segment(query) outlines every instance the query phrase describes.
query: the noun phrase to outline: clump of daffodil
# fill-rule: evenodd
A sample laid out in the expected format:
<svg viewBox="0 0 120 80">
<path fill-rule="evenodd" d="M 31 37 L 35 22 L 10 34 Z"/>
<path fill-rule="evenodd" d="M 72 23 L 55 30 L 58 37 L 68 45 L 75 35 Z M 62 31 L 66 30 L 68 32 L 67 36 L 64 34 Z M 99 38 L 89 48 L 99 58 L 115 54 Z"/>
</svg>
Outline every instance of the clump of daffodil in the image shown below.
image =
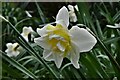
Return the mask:
<svg viewBox="0 0 120 80">
<path fill-rule="evenodd" d="M 41 28 L 37 28 L 37 32 L 41 37 L 36 38 L 34 39 L 35 43 L 36 43 L 42 47 L 44 48 L 43 55 L 44 59 L 48 61 L 54 61 L 57 67 L 60 68 L 61 64 L 62 64 L 63 58 L 67 57 L 76 68 L 79 68 L 79 63 L 78 63 L 80 55 L 79 53 L 82 52 L 86 52 L 91 50 L 96 43 L 97 42 L 94 36 L 91 35 L 87 30 L 83 28 L 79 28 L 78 26 L 73 26 L 69 31 L 68 28 L 67 28 L 69 24 L 69 15 L 68 11 L 66 7 L 62 7 L 59 11 L 56 17 L 56 26 L 50 25 L 52 24 L 47 24 L 47 25 L 40 29 Z"/>
<path fill-rule="evenodd" d="M 75 13 L 75 8 L 77 12 L 78 10 L 77 4 L 76 6 L 68 5 L 68 9 L 70 10 L 69 13 L 70 18 L 70 22 L 76 22 L 77 21 L 77 17 Z"/>
<path fill-rule="evenodd" d="M 22 33 L 21 34 L 26 41 L 28 42 L 28 35 L 33 32 L 35 31 L 31 28 L 33 27 L 23 27 Z M 33 37 L 33 35 L 30 36 Z"/>
<path fill-rule="evenodd" d="M 19 44 L 17 43 L 8 43 L 6 44 L 7 48 L 5 51 L 9 57 L 14 57 L 12 56 L 17 57 L 15 56 L 19 55 L 19 52 L 20 54 L 18 47 L 19 49 Z"/>
</svg>

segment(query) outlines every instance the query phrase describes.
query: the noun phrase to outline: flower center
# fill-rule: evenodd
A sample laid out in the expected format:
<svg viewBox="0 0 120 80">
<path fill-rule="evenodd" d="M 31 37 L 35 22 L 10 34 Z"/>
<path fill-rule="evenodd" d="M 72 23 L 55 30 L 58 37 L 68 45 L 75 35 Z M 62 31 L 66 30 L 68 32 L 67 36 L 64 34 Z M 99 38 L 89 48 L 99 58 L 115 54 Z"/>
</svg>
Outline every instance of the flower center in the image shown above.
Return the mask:
<svg viewBox="0 0 120 80">
<path fill-rule="evenodd" d="M 51 46 L 53 51 L 58 52 L 62 53 L 60 52 L 64 53 L 63 56 L 66 56 L 68 52 L 71 48 L 71 44 L 70 46 L 71 42 L 70 44 L 70 39 L 71 41 L 70 36 L 67 30 L 68 29 L 66 29 L 62 26 L 57 24 L 56 26 L 51 26 L 51 25 L 47 27 L 48 34 L 49 38 L 48 42 Z"/>
</svg>

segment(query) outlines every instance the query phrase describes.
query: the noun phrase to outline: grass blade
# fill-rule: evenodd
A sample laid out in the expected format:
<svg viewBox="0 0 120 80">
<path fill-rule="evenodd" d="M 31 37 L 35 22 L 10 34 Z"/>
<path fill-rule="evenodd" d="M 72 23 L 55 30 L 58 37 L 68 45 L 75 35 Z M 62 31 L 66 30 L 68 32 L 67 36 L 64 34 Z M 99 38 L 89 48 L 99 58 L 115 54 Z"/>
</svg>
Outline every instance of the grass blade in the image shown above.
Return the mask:
<svg viewBox="0 0 120 80">
<path fill-rule="evenodd" d="M 97 37 L 96 37 L 103 50 L 104 50 L 106 54 L 109 58 L 111 62 L 115 72 L 116 72 L 116 77 L 117 75 L 118 79 L 120 79 L 120 75 L 119 77 L 120 73 L 120 67 L 116 60 L 115 60 L 111 54 L 106 46 L 103 42 L 104 41 L 102 41 Z"/>
<path fill-rule="evenodd" d="M 17 62 L 11 58 L 6 55 L 6 53 L 5 53 L 0 50 L 0 54 L 1 52 L 0 56 L 5 60 L 15 67 L 19 70 L 26 74 L 35 80 L 37 80 L 37 77 L 31 72 L 22 65 Z"/>
<path fill-rule="evenodd" d="M 46 21 L 46 18 L 42 11 L 37 2 L 35 2 L 35 3 L 37 7 L 37 9 L 41 18 L 42 21 L 45 25 Z"/>
</svg>

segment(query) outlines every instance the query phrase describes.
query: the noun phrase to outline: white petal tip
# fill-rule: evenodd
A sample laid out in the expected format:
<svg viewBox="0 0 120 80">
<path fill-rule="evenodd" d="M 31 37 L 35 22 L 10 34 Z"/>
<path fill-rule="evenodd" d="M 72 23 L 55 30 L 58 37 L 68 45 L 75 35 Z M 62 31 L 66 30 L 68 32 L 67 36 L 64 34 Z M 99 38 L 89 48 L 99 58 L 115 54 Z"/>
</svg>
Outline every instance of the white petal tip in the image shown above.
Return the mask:
<svg viewBox="0 0 120 80">
<path fill-rule="evenodd" d="M 12 43 L 7 43 L 6 45 L 7 47 L 12 46 Z"/>
<path fill-rule="evenodd" d="M 66 25 L 68 26 L 69 24 L 69 14 L 67 9 L 64 5 L 58 12 L 58 13 L 56 17 L 56 21 L 63 20 Z"/>
<path fill-rule="evenodd" d="M 115 24 L 115 26 L 111 25 L 106 25 L 106 27 L 111 28 L 120 28 L 119 24 Z"/>
<path fill-rule="evenodd" d="M 72 63 L 75 68 L 77 69 L 81 68 L 80 67 L 78 63 L 76 64 Z"/>
<path fill-rule="evenodd" d="M 34 41 L 36 44 L 39 39 L 38 38 L 34 38 Z"/>
<path fill-rule="evenodd" d="M 36 29 L 37 33 L 40 32 L 38 31 L 42 29 L 38 28 Z"/>
</svg>

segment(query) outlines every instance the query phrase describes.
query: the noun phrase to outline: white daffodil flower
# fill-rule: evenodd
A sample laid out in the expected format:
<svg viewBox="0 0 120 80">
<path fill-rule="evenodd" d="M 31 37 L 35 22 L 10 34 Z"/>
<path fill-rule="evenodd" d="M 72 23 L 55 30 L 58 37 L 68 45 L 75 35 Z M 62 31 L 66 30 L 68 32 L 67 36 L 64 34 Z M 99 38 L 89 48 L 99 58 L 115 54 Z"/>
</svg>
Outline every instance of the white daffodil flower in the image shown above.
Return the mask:
<svg viewBox="0 0 120 80">
<path fill-rule="evenodd" d="M 115 26 L 111 25 L 106 25 L 107 27 L 112 28 L 120 28 L 120 22 L 119 24 L 115 23 Z"/>
<path fill-rule="evenodd" d="M 6 44 L 7 48 L 5 51 L 9 57 L 14 57 L 12 56 L 17 57 L 15 56 L 19 55 L 19 53 L 20 53 L 18 49 L 19 45 L 18 43 L 12 43 L 14 44 L 10 43 L 8 43 Z"/>
<path fill-rule="evenodd" d="M 76 22 L 77 21 L 77 17 L 75 13 L 74 6 L 70 5 L 68 5 L 68 9 L 70 10 L 69 13 L 70 18 L 70 22 Z M 78 12 L 78 8 L 76 4 L 75 8 Z"/>
<path fill-rule="evenodd" d="M 50 24 L 47 25 L 40 29 L 41 28 L 37 28 L 37 32 L 41 37 L 36 38 L 34 39 L 35 43 L 36 43 L 42 47 L 44 48 L 43 55 L 44 59 L 48 61 L 54 61 L 57 67 L 60 68 L 61 65 L 64 57 L 67 57 L 76 68 L 79 68 L 79 63 L 78 63 L 80 55 L 79 53 L 82 52 L 86 52 L 91 50 L 96 43 L 97 42 L 95 37 L 88 32 L 87 30 L 83 28 L 79 28 L 78 26 L 73 26 L 69 31 L 67 28 L 69 24 L 69 15 L 68 11 L 66 7 L 62 7 L 59 11 L 56 17 L 56 26 L 54 26 Z"/>
<path fill-rule="evenodd" d="M 32 28 L 33 27 L 23 27 L 23 30 L 21 34 L 28 43 L 28 35 L 33 32 L 34 32 Z M 32 35 L 31 34 L 31 36 L 32 36 Z"/>
</svg>

